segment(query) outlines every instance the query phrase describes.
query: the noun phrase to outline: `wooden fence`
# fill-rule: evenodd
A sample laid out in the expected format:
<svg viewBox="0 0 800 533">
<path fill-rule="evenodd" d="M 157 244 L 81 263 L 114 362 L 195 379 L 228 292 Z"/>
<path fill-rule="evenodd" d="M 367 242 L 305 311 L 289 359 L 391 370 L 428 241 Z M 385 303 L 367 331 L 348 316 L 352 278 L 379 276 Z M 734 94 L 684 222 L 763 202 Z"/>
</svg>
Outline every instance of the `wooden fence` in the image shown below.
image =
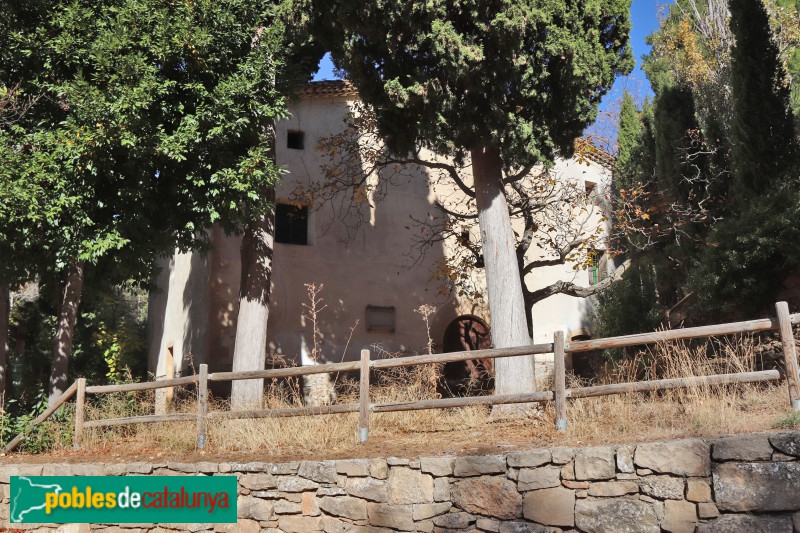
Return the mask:
<svg viewBox="0 0 800 533">
<path fill-rule="evenodd" d="M 787 302 L 777 302 L 776 317 L 749 321 L 663 331 L 566 343 L 563 332 L 556 332 L 552 343 L 509 348 L 424 355 L 400 358 L 371 360 L 369 350 L 362 350 L 360 361 L 242 372 L 209 372 L 206 364 L 200 365 L 199 374 L 160 381 L 118 385 L 86 386 L 85 378 L 78 378 L 54 404 L 32 422 L 27 431 L 45 420 L 74 395 L 76 399 L 74 447 L 80 449 L 84 428 L 180 421 L 195 421 L 197 430 L 197 448 L 203 448 L 207 440 L 207 424 L 209 420 L 301 416 L 359 412 L 359 439 L 362 443 L 368 439 L 370 413 L 449 408 L 477 405 L 493 405 L 554 402 L 557 429 L 564 432 L 567 427 L 567 400 L 572 399 L 710 385 L 773 381 L 781 379 L 780 372 L 773 370 L 667 379 L 573 388 L 566 388 L 566 354 L 603 349 L 627 347 L 687 339 L 775 330 L 780 332 L 785 363 L 785 375 L 792 409 L 800 410 L 800 376 L 792 325 L 800 323 L 800 313 L 790 314 Z M 369 371 L 415 365 L 554 353 L 555 377 L 554 390 L 519 394 L 466 397 L 370 404 Z M 322 406 L 240 411 L 208 411 L 208 382 L 293 377 L 316 374 L 357 371 L 360 375 L 359 403 Z M 197 412 L 142 416 L 85 421 L 85 395 L 159 389 L 191 384 L 197 386 Z M 5 445 L 4 454 L 12 451 L 24 440 L 24 432 Z"/>
</svg>

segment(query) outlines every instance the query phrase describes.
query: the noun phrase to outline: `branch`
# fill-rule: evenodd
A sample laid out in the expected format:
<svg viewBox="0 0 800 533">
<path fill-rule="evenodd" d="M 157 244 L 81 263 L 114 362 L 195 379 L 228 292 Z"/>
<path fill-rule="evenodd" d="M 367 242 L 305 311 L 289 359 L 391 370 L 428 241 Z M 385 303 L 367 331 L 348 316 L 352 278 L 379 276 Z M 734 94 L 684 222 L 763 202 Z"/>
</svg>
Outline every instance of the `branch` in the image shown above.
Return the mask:
<svg viewBox="0 0 800 533">
<path fill-rule="evenodd" d="M 453 165 L 442 163 L 424 160 L 415 155 L 412 157 L 405 160 L 397 160 L 391 161 L 397 163 L 412 163 L 434 169 L 446 171 L 463 193 L 472 198 L 475 198 L 475 192 L 463 182 L 456 169 Z"/>
<path fill-rule="evenodd" d="M 446 214 L 455 218 L 460 219 L 477 219 L 479 215 L 475 214 L 464 214 L 449 210 L 445 206 L 436 200 L 435 205 Z"/>
<path fill-rule="evenodd" d="M 574 284 L 570 282 L 559 281 L 541 289 L 536 290 L 529 293 L 526 305 L 533 305 L 551 296 L 558 294 L 563 294 L 575 297 L 584 298 L 598 294 L 619 280 L 632 264 L 632 260 L 628 259 L 621 265 L 609 276 L 605 278 L 597 284 L 587 287 Z"/>
<path fill-rule="evenodd" d="M 523 270 L 523 275 L 530 273 L 533 269 L 546 266 L 554 266 L 561 265 L 565 263 L 568 255 L 574 250 L 584 243 L 587 239 L 579 239 L 570 242 L 560 249 L 558 251 L 559 258 L 538 260 L 527 264 Z"/>
</svg>

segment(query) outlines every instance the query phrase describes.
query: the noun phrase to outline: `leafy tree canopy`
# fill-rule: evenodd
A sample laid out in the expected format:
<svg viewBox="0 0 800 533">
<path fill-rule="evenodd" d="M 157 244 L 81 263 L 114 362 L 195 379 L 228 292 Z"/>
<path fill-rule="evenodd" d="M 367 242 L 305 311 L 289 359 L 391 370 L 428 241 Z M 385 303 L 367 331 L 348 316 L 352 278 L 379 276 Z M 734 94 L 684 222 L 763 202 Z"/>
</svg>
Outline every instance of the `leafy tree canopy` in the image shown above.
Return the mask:
<svg viewBox="0 0 800 533">
<path fill-rule="evenodd" d="M 378 110 L 379 129 L 393 150 L 407 154 L 418 142 L 441 154 L 460 156 L 477 145 L 501 150 L 506 167 L 513 168 L 551 160 L 557 152 L 572 154 L 573 141 L 596 116 L 599 99 L 607 92 L 617 74 L 629 72 L 634 62 L 628 42 L 630 0 L 586 0 L 578 2 L 559 0 L 517 1 L 512 0 L 408 2 L 398 0 L 385 2 L 339 2 L 338 8 L 345 39 L 334 43 L 333 59 L 357 84 L 362 98 Z"/>
<path fill-rule="evenodd" d="M 235 0 L 204 0 L 166 3 L 159 0 L 65 0 L 52 5 L 32 4 L 21 8 L 16 1 L 4 0 L 0 4 L 3 49 L 0 53 L 0 88 L 32 103 L 26 113 L 0 129 L 0 242 L 17 257 L 36 252 L 58 271 L 72 260 L 113 262 L 121 278 L 148 279 L 152 258 L 173 248 L 195 246 L 204 235 L 200 230 L 218 221 L 230 229 L 270 206 L 259 197 L 263 189 L 276 181 L 280 172 L 270 160 L 267 147 L 268 125 L 286 114 L 281 88 L 276 85 L 285 53 L 281 7 L 265 1 Z"/>
</svg>

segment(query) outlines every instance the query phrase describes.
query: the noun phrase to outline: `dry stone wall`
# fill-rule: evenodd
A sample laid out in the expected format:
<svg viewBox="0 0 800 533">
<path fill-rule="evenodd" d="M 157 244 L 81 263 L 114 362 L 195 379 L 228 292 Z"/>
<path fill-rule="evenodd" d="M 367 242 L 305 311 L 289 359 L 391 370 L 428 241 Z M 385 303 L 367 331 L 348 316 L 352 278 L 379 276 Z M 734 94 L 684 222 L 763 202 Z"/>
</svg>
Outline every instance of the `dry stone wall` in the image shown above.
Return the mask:
<svg viewBox="0 0 800 533">
<path fill-rule="evenodd" d="M 632 445 L 545 449 L 484 456 L 363 459 L 280 463 L 174 463 L 0 465 L 0 530 L 8 525 L 9 475 L 237 475 L 239 484 L 238 524 L 221 525 L 29 526 L 24 529 L 71 532 L 96 531 L 140 532 L 181 530 L 255 533 L 306 532 L 344 533 L 379 532 L 489 532 L 493 533 L 556 532 L 714 533 L 763 531 L 773 533 L 800 532 L 800 432 L 736 436 L 707 441 L 698 439 Z"/>
</svg>

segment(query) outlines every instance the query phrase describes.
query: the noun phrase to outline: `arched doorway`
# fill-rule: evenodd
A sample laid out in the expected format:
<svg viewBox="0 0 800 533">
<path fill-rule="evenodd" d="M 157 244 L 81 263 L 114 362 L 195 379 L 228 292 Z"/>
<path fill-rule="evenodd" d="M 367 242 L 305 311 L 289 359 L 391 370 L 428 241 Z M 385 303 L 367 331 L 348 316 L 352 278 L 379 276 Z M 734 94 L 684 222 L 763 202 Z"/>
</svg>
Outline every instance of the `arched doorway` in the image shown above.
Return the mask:
<svg viewBox="0 0 800 533">
<path fill-rule="evenodd" d="M 454 362 L 445 364 L 444 371 L 444 381 L 441 392 L 445 395 L 457 395 L 468 393 L 490 392 L 494 388 L 492 359 L 476 359 L 463 362 Z M 474 315 L 462 315 L 455 318 L 446 328 L 443 337 L 443 352 L 471 351 L 480 350 L 491 348 L 492 344 L 490 328 L 484 320 Z"/>
</svg>

